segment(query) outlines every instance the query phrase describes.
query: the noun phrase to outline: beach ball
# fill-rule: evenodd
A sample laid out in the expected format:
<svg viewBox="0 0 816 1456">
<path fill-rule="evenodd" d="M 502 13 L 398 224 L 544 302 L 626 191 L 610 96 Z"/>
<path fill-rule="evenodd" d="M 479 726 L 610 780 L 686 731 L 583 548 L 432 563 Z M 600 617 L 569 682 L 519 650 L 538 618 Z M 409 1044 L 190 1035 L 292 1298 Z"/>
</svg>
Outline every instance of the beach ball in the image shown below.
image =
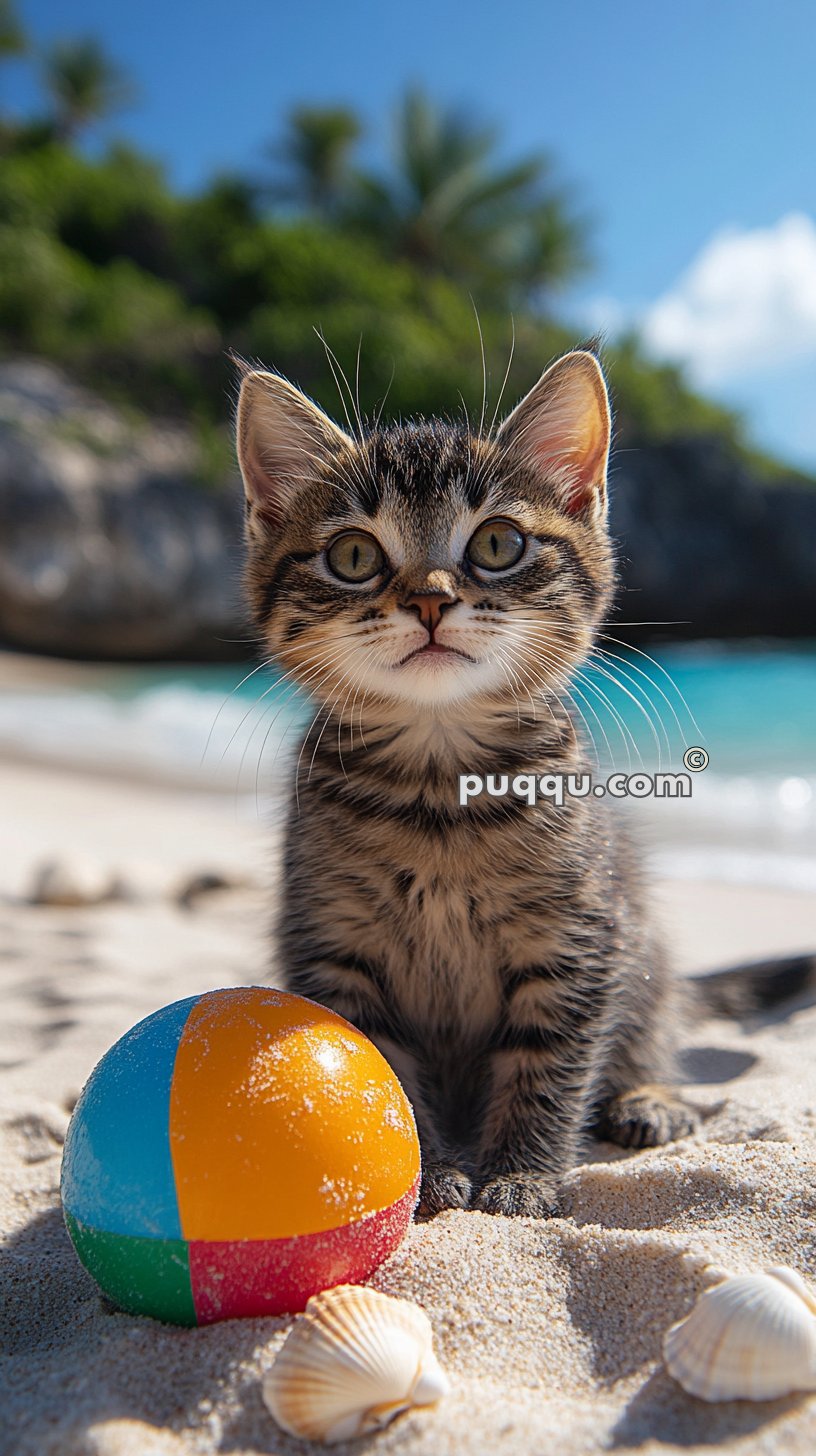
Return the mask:
<svg viewBox="0 0 816 1456">
<path fill-rule="evenodd" d="M 309 1000 L 266 987 L 220 989 L 175 1002 L 138 1023 L 105 1054 L 90 1076 L 72 1115 L 63 1155 L 61 1190 L 65 1220 L 79 1258 L 108 1296 L 124 1310 L 190 1326 L 238 1316 L 291 1314 L 304 1308 L 310 1295 L 337 1284 L 362 1282 L 401 1241 L 412 1218 L 419 1187 L 420 1153 L 412 1109 L 391 1067 L 367 1037 L 337 1014 Z"/>
</svg>

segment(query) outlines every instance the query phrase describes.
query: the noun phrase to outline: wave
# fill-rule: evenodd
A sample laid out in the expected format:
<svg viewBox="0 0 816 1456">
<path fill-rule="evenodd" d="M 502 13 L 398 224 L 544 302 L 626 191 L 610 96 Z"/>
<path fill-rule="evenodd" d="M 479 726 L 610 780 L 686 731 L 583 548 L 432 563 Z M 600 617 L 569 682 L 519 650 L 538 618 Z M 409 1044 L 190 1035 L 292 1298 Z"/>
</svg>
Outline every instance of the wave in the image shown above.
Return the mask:
<svg viewBox="0 0 816 1456">
<path fill-rule="evenodd" d="M 7 693 L 0 701 L 0 751 L 77 767 L 223 791 L 245 792 L 262 779 L 265 790 L 275 793 L 284 774 L 283 750 L 297 738 L 295 731 L 304 713 L 285 693 L 256 702 L 169 684 L 123 698 L 104 691 Z"/>
<path fill-rule="evenodd" d="M 138 691 L 54 690 L 7 693 L 0 701 L 0 751 L 13 756 L 246 797 L 259 810 L 279 810 L 292 779 L 292 759 L 307 712 L 302 699 L 273 687 L 257 700 L 239 692 L 229 695 L 176 681 Z M 816 890 L 816 777 L 784 773 L 716 773 L 710 769 L 693 777 L 691 799 L 629 801 L 628 810 L 645 831 L 655 869 L 673 878 L 702 878 L 737 883 L 773 884 L 808 891 Z"/>
</svg>

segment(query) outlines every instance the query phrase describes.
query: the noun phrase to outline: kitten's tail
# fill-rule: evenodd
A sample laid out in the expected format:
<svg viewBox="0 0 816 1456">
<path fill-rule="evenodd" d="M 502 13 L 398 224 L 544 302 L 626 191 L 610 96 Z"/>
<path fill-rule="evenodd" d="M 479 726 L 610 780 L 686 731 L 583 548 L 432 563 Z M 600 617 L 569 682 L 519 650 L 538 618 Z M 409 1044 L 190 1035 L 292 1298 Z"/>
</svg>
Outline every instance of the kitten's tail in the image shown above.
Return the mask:
<svg viewBox="0 0 816 1456">
<path fill-rule="evenodd" d="M 686 982 L 691 994 L 693 1007 L 698 1015 L 715 1015 L 738 1018 L 769 1009 L 809 992 L 816 993 L 816 953 L 747 964 L 693 978 Z"/>
</svg>

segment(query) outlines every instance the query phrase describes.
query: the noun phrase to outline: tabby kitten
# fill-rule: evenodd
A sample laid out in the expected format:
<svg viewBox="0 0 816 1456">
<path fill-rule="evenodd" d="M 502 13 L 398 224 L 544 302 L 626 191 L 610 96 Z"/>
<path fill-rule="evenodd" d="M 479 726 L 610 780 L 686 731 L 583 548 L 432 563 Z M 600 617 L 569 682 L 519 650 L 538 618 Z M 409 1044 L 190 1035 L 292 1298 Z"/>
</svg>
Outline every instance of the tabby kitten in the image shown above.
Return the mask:
<svg viewBox="0 0 816 1456">
<path fill-rule="evenodd" d="M 282 377 L 253 370 L 243 378 L 238 414 L 238 452 L 247 495 L 248 581 L 255 617 L 269 651 L 321 706 L 302 743 L 288 824 L 276 951 L 286 987 L 334 1008 L 373 1038 L 398 1074 L 414 1106 L 423 1154 L 421 1212 L 466 1206 L 495 1213 L 547 1215 L 588 1129 L 626 1145 L 657 1145 L 692 1130 L 694 1114 L 654 1083 L 671 1074 L 679 1001 L 646 913 L 639 869 L 606 801 L 593 797 L 530 805 L 513 795 L 459 801 L 459 774 L 586 772 L 585 750 L 561 694 L 587 655 L 612 591 L 613 565 L 605 514 L 611 412 L 597 358 L 581 350 L 556 361 L 492 437 L 434 419 L 347 434 Z"/>
</svg>

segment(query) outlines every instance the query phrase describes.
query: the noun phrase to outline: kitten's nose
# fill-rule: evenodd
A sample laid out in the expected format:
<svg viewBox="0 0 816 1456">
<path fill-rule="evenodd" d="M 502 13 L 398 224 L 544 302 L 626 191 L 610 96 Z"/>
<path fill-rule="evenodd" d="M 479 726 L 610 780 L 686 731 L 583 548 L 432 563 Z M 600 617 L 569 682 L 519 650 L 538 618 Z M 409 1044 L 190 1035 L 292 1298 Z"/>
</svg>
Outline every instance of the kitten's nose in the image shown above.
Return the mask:
<svg viewBox="0 0 816 1456">
<path fill-rule="evenodd" d="M 432 591 L 413 593 L 404 600 L 403 605 L 407 610 L 415 611 L 432 640 L 435 631 L 439 624 L 444 611 L 455 604 L 458 598 L 448 593 Z"/>
</svg>

